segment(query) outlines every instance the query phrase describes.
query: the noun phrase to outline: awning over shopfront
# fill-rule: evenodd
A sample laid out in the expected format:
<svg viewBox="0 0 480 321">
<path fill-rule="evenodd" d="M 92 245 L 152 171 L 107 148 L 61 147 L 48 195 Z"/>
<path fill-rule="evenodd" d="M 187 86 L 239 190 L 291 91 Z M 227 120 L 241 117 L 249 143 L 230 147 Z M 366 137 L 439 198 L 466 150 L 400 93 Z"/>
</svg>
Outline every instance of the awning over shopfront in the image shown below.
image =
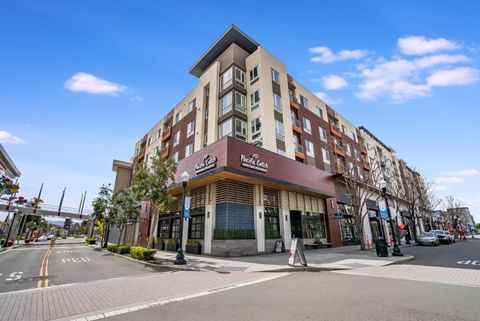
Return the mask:
<svg viewBox="0 0 480 321">
<path fill-rule="evenodd" d="M 247 143 L 235 139 L 231 137 L 225 137 L 187 158 L 181 160 L 178 164 L 176 176 L 176 182 L 180 182 L 180 176 L 185 170 L 190 176 L 189 187 L 192 188 L 226 179 L 241 181 L 247 183 L 261 185 L 267 187 L 325 197 L 335 197 L 335 189 L 334 182 L 330 173 L 299 162 Z"/>
</svg>

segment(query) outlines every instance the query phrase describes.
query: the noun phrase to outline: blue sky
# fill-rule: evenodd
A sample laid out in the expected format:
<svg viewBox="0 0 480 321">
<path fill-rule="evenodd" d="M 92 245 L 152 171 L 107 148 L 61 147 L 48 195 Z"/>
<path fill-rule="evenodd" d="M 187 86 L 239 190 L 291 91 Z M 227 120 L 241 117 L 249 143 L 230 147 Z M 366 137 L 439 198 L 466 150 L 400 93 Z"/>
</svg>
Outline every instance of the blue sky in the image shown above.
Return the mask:
<svg viewBox="0 0 480 321">
<path fill-rule="evenodd" d="M 102 183 L 113 182 L 112 159 L 129 160 L 136 140 L 140 137 L 196 85 L 196 78 L 188 74 L 188 69 L 228 26 L 234 23 L 287 65 L 288 71 L 308 88 L 322 97 L 357 126 L 363 125 L 396 150 L 398 155 L 437 183 L 438 196 L 452 195 L 462 199 L 480 222 L 480 153 L 477 149 L 480 132 L 480 62 L 480 24 L 474 13 L 480 11 L 480 3 L 472 1 L 323 1 L 309 3 L 300 1 L 230 2 L 195 1 L 167 2 L 134 0 L 130 1 L 10 1 L 0 3 L 0 140 L 21 171 L 22 193 L 32 197 L 44 181 L 44 198 L 49 203 L 58 203 L 63 186 L 67 188 L 65 205 L 76 206 L 83 191 L 88 190 L 87 207 Z"/>
</svg>

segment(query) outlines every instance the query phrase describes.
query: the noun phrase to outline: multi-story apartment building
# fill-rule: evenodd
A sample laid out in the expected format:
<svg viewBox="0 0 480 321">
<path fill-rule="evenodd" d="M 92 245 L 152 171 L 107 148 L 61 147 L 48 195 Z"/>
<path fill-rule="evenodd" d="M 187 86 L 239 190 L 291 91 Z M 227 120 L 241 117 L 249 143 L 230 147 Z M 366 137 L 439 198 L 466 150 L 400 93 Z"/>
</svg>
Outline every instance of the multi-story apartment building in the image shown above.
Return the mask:
<svg viewBox="0 0 480 321">
<path fill-rule="evenodd" d="M 17 168 L 14 163 L 5 150 L 1 144 L 0 145 L 0 175 L 4 175 L 8 176 L 12 178 L 15 178 L 20 176 L 20 172 Z"/>
<path fill-rule="evenodd" d="M 281 239 L 289 249 L 292 237 L 303 238 L 305 244 L 321 243 L 330 246 L 341 246 L 353 233 L 342 233 L 338 205 L 345 197 L 338 192 L 335 176 L 340 175 L 347 169 L 355 171 L 355 176 L 364 177 L 372 170 L 370 157 L 374 161 L 373 153 L 379 151 L 390 160 L 392 173 L 399 173 L 399 162 L 394 156 L 394 151 L 379 141 L 365 129 L 357 128 L 288 74 L 286 66 L 259 44 L 232 25 L 202 56 L 190 69 L 190 74 L 198 78 L 198 85 L 187 95 L 136 144 L 135 153 L 130 163 L 114 161 L 114 169 L 117 173 L 116 189 L 129 184 L 132 168 L 139 162 L 150 163 L 153 157 L 172 158 L 178 163 L 177 183 L 183 171 L 189 172 L 188 192 L 191 197 L 191 218 L 184 226 L 183 237 L 201 243 L 203 253 L 222 255 L 251 254 L 273 251 L 275 241 Z M 161 213 L 158 225 L 150 226 L 148 208 L 143 209 L 135 234 L 135 242 L 145 244 L 147 236 L 156 236 L 162 240 L 175 240 L 179 238 L 180 215 L 180 196 L 177 201 L 167 213 Z M 218 239 L 217 235 L 235 235 L 237 230 L 250 231 L 254 239 L 231 242 Z M 172 193 L 180 195 L 180 188 L 172 188 Z M 368 225 L 368 239 L 373 235 Z"/>
</svg>

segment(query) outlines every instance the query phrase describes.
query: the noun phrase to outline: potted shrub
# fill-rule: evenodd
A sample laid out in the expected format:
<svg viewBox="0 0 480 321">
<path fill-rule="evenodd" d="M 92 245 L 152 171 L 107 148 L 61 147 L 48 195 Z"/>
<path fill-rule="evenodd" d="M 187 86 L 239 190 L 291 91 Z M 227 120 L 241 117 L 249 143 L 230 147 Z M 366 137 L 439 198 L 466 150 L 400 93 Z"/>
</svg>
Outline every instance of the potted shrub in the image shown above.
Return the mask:
<svg viewBox="0 0 480 321">
<path fill-rule="evenodd" d="M 197 254 L 201 254 L 201 244 L 199 241 L 193 240 L 187 240 L 186 245 L 186 253 Z"/>
<path fill-rule="evenodd" d="M 178 249 L 178 243 L 177 239 L 167 239 L 166 242 L 165 246 L 165 250 L 170 251 L 177 251 Z"/>
</svg>

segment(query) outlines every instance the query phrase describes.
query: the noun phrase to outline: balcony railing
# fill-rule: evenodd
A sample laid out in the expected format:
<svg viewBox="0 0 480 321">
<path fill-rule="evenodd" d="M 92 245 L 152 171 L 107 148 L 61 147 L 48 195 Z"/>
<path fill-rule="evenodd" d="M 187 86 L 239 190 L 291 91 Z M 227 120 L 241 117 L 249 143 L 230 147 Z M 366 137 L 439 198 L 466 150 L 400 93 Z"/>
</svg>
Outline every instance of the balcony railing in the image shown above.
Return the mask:
<svg viewBox="0 0 480 321">
<path fill-rule="evenodd" d="M 302 159 L 305 159 L 304 148 L 302 145 L 296 144 L 295 145 L 295 156 Z"/>
<path fill-rule="evenodd" d="M 291 117 L 292 123 L 292 127 L 295 132 L 296 130 L 296 132 L 301 134 L 302 133 L 301 122 L 297 119 L 295 117 Z"/>
<path fill-rule="evenodd" d="M 290 96 L 290 106 L 295 109 L 298 110 L 300 109 L 300 107 L 295 97 Z"/>
<path fill-rule="evenodd" d="M 342 136 L 339 128 L 336 126 L 331 122 L 329 124 L 330 129 L 330 133 L 333 135 L 338 137 L 339 138 L 343 137 Z"/>
<path fill-rule="evenodd" d="M 172 126 L 170 125 L 164 132 L 162 138 L 162 142 L 169 140 L 171 136 L 172 132 Z"/>
<path fill-rule="evenodd" d="M 162 147 L 161 155 L 163 159 L 165 159 L 169 157 L 170 153 L 170 149 L 171 149 L 170 145 L 168 145 L 163 148 Z"/>
<path fill-rule="evenodd" d="M 341 157 L 345 157 L 345 153 L 344 148 L 334 142 L 331 142 L 333 151 L 334 153 L 335 154 Z"/>
<path fill-rule="evenodd" d="M 368 155 L 368 152 L 365 146 L 361 143 L 360 146 L 360 150 L 361 154 L 366 155 Z"/>
<path fill-rule="evenodd" d="M 363 166 L 364 170 L 369 171 L 371 171 L 371 167 L 368 161 L 363 159 L 362 158 L 361 162 Z"/>
</svg>

